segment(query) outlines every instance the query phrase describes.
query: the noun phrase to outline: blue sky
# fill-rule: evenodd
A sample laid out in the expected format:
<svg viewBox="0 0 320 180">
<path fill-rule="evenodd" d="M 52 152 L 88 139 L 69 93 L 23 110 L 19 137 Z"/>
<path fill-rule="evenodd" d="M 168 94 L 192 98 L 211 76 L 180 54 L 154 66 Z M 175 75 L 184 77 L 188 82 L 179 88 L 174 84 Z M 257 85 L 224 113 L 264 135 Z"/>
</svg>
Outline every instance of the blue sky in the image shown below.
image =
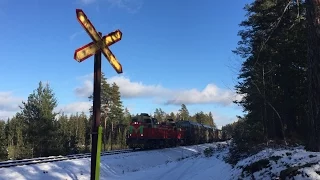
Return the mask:
<svg viewBox="0 0 320 180">
<path fill-rule="evenodd" d="M 234 87 L 242 59 L 230 52 L 237 47 L 239 24 L 245 17 L 244 4 L 252 2 L 248 0 L 228 2 L 222 1 L 204 0 L 200 2 L 195 0 L 184 1 L 120 0 L 87 0 L 51 1 L 31 0 L 27 1 L 9 0 L 0 0 L 0 16 L 2 21 L 0 37 L 1 41 L 0 46 L 1 61 L 0 72 L 0 117 L 12 116 L 17 110 L 17 106 L 37 87 L 39 81 L 47 81 L 54 90 L 59 103 L 59 108 L 69 113 L 85 110 L 91 105 L 86 97 L 92 90 L 93 56 L 81 63 L 76 62 L 73 58 L 74 50 L 92 41 L 77 21 L 75 9 L 79 8 L 83 10 L 98 31 L 107 34 L 117 29 L 123 32 L 122 40 L 110 47 L 111 50 L 122 64 L 124 73 L 118 76 L 106 59 L 102 57 L 102 70 L 110 81 L 118 83 L 123 97 L 123 104 L 130 109 L 132 113 L 154 112 L 155 108 L 161 108 L 168 112 L 176 112 L 180 107 L 180 103 L 185 103 L 192 114 L 198 111 L 213 112 L 216 123 L 220 126 L 232 122 L 236 115 L 242 115 L 242 109 L 230 103 L 235 97 Z"/>
</svg>

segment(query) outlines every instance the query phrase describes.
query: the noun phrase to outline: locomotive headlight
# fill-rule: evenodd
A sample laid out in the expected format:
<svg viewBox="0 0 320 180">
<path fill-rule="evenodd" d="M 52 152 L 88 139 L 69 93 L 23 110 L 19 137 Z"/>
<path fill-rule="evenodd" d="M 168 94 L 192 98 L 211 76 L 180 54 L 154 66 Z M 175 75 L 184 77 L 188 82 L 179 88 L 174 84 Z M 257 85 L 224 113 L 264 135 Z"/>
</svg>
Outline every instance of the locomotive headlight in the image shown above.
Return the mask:
<svg viewBox="0 0 320 180">
<path fill-rule="evenodd" d="M 131 136 L 131 134 L 128 135 Z"/>
<path fill-rule="evenodd" d="M 143 134 L 140 135 L 143 136 Z"/>
</svg>

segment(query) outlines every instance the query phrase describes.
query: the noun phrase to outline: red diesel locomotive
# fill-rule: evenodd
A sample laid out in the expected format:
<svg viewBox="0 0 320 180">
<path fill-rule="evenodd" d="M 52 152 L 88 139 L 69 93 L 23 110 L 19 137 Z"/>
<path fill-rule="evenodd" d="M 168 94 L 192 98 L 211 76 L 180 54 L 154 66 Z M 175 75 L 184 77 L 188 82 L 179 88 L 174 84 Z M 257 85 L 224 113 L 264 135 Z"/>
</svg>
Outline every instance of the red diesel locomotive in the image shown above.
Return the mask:
<svg viewBox="0 0 320 180">
<path fill-rule="evenodd" d="M 126 142 L 129 147 L 133 149 L 137 148 L 144 149 L 152 149 L 157 148 L 172 147 L 182 145 L 189 145 L 203 143 L 207 143 L 212 142 L 217 139 L 215 131 L 212 127 L 194 122 L 190 121 L 174 121 L 171 119 L 161 123 L 156 119 L 151 117 L 146 113 L 141 113 L 140 115 L 133 117 L 131 122 L 129 126 L 129 130 L 127 136 Z"/>
</svg>

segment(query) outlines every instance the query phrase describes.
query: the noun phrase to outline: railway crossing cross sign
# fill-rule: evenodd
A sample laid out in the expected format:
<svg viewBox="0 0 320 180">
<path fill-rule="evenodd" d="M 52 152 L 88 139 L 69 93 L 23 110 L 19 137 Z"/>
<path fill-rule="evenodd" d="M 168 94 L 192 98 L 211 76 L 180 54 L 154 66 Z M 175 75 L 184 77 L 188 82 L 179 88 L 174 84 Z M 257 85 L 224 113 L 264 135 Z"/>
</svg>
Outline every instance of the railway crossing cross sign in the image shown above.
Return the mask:
<svg viewBox="0 0 320 180">
<path fill-rule="evenodd" d="M 76 9 L 77 18 L 79 22 L 88 34 L 93 41 L 93 42 L 90 43 L 82 47 L 77 49 L 74 54 L 74 59 L 80 62 L 84 61 L 84 60 L 93 55 L 98 51 L 101 50 L 103 54 L 107 59 L 116 71 L 118 74 L 122 73 L 122 65 L 121 65 L 113 54 L 108 47 L 109 46 L 121 40 L 122 36 L 122 31 L 118 30 L 107 35 L 102 37 L 101 36 L 96 30 L 84 12 L 80 9 Z"/>
<path fill-rule="evenodd" d="M 119 29 L 102 37 L 102 35 L 99 31 L 99 34 L 85 14 L 81 9 L 76 9 L 76 15 L 78 20 L 81 25 L 85 30 L 93 41 L 90 43 L 76 50 L 75 49 L 74 58 L 76 61 L 81 62 L 93 55 L 94 55 L 94 73 L 93 108 L 92 135 L 91 165 L 91 173 L 90 180 L 99 180 L 100 164 L 101 136 L 101 132 L 100 119 L 101 114 L 100 110 L 101 106 L 101 53 L 106 57 L 109 62 L 118 74 L 122 73 L 122 65 L 118 61 L 109 48 L 113 44 L 121 40 L 122 36 L 122 33 Z"/>
</svg>

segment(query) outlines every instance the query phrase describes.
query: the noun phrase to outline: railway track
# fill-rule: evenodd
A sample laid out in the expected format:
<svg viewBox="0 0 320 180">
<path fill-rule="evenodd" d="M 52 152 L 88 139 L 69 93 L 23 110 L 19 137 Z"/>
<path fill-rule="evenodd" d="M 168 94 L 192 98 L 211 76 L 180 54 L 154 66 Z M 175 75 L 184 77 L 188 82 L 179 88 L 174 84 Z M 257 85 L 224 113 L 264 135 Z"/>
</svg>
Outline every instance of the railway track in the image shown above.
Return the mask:
<svg viewBox="0 0 320 180">
<path fill-rule="evenodd" d="M 75 154 L 64 156 L 55 156 L 43 157 L 28 159 L 16 160 L 12 160 L 0 162 L 0 168 L 3 168 L 17 166 L 35 164 L 44 163 L 60 161 L 85 158 L 91 157 L 91 153 L 85 153 L 83 154 Z M 133 150 L 131 149 L 126 149 L 122 150 L 117 150 L 101 152 L 101 156 L 105 156 L 110 155 L 128 153 L 133 152 Z"/>
</svg>

